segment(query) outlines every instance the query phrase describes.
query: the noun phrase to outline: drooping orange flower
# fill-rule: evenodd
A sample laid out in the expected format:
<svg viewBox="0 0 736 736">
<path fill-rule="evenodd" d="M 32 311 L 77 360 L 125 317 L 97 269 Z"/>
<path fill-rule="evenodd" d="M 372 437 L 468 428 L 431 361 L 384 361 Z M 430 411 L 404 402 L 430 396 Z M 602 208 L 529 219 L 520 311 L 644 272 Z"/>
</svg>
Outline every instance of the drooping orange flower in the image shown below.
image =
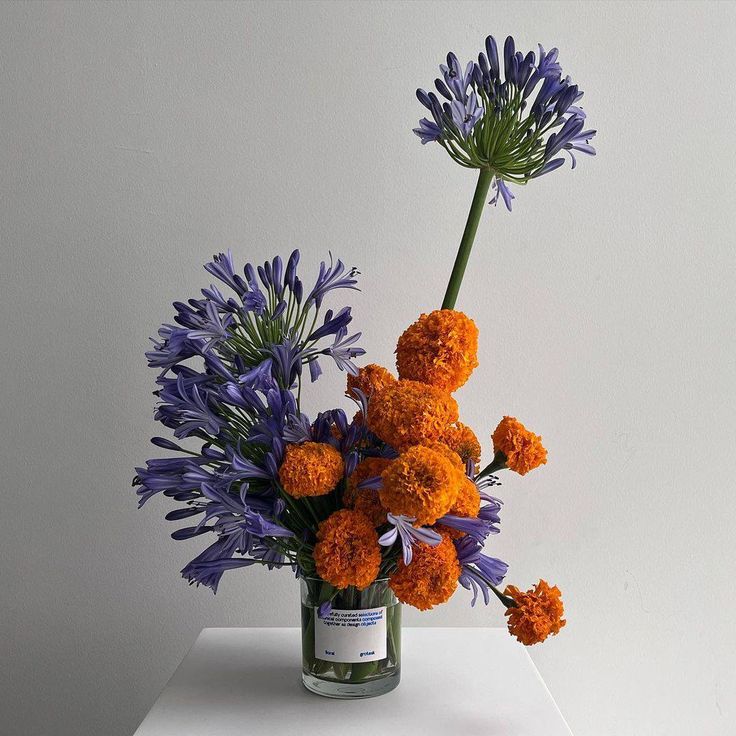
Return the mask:
<svg viewBox="0 0 736 736">
<path fill-rule="evenodd" d="M 348 374 L 346 395 L 350 397 L 354 397 L 353 389 L 357 389 L 361 391 L 369 398 L 378 391 L 388 385 L 395 383 L 396 379 L 387 369 L 377 364 L 370 364 L 360 368 L 356 376 Z"/>
<path fill-rule="evenodd" d="M 477 468 L 480 462 L 481 452 L 481 447 L 476 435 L 471 428 L 461 422 L 457 422 L 448 428 L 441 438 L 441 440 L 459 455 L 464 463 L 471 459 Z"/>
<path fill-rule="evenodd" d="M 361 461 L 348 479 L 347 487 L 343 499 L 346 506 L 362 512 L 377 526 L 386 523 L 386 510 L 381 503 L 378 491 L 374 489 L 361 489 L 357 487 L 359 483 L 370 478 L 380 476 L 392 461 L 388 459 L 377 457 L 369 457 Z"/>
<path fill-rule="evenodd" d="M 461 312 L 448 309 L 443 309 L 424 314 L 402 334 L 397 343 L 397 368 L 400 378 L 419 381 L 452 392 L 464 384 L 478 363 L 478 330 L 473 320 Z"/>
<path fill-rule="evenodd" d="M 400 451 L 410 446 L 437 440 L 458 417 L 458 404 L 450 394 L 442 390 L 415 381 L 399 380 L 377 392 L 369 403 L 367 419 L 368 428 L 382 440 Z"/>
<path fill-rule="evenodd" d="M 313 554 L 317 573 L 324 580 L 341 589 L 352 585 L 361 590 L 372 583 L 377 577 L 381 562 L 381 554 L 376 531 L 372 523 L 364 514 L 352 509 L 340 509 L 319 524 L 317 535 L 317 541 Z"/>
<path fill-rule="evenodd" d="M 506 587 L 504 594 L 511 597 L 516 603 L 518 607 L 508 607 L 505 614 L 508 618 L 508 630 L 519 641 L 527 646 L 542 642 L 550 635 L 556 635 L 567 622 L 561 617 L 565 614 L 560 590 L 556 586 L 550 587 L 546 581 L 541 580 L 534 588 L 524 592 L 511 585 Z"/>
<path fill-rule="evenodd" d="M 325 495 L 335 488 L 343 476 L 344 466 L 342 457 L 338 450 L 327 443 L 305 442 L 301 444 L 291 444 L 286 446 L 284 458 L 279 470 L 279 479 L 285 491 L 296 498 Z"/>
<path fill-rule="evenodd" d="M 542 438 L 528 430 L 516 418 L 505 416 L 492 435 L 495 453 L 503 453 L 506 459 L 506 467 L 522 475 L 539 466 L 546 463 L 547 453 L 541 442 Z"/>
<path fill-rule="evenodd" d="M 443 536 L 442 541 L 435 547 L 420 542 L 414 546 L 412 562 L 408 565 L 403 564 L 403 559 L 399 559 L 397 570 L 390 578 L 389 584 L 399 600 L 420 610 L 427 610 L 448 600 L 456 590 L 461 570 L 455 548 L 449 537 Z"/>
<path fill-rule="evenodd" d="M 382 472 L 382 486 L 379 492 L 381 504 L 393 514 L 414 517 L 418 525 L 429 525 L 448 512 L 456 500 L 461 480 L 458 471 L 443 454 L 427 447 L 417 445 L 406 450 Z"/>
</svg>

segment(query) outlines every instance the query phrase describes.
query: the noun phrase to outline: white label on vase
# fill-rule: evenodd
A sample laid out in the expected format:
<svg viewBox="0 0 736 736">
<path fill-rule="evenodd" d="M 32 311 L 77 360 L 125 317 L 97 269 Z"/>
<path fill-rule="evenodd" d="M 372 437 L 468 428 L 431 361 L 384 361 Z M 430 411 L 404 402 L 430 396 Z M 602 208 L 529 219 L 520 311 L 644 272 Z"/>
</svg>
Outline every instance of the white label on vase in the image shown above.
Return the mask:
<svg viewBox="0 0 736 736">
<path fill-rule="evenodd" d="M 315 657 L 319 659 L 344 663 L 369 662 L 385 659 L 387 655 L 386 607 L 356 610 L 345 610 L 333 609 L 327 617 L 320 618 L 315 607 Z"/>
</svg>

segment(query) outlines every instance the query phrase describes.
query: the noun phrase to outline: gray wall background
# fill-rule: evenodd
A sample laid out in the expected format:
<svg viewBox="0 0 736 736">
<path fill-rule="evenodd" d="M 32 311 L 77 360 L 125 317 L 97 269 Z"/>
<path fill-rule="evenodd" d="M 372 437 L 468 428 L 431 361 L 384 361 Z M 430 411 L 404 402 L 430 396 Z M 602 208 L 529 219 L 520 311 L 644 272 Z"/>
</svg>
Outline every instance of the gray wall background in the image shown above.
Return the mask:
<svg viewBox="0 0 736 736">
<path fill-rule="evenodd" d="M 371 359 L 390 366 L 395 338 L 420 312 L 438 307 L 472 194 L 475 178 L 409 132 L 422 113 L 413 89 L 430 84 L 447 49 L 467 58 L 478 52 L 486 33 L 513 34 L 523 47 L 559 45 L 564 68 L 583 88 L 600 155 L 518 190 L 514 214 L 487 208 L 459 304 L 481 327 L 481 366 L 458 395 L 464 418 L 486 441 L 499 416 L 510 412 L 544 435 L 551 462 L 530 477 L 505 477 L 503 530 L 492 551 L 511 562 L 509 579 L 526 587 L 542 575 L 563 588 L 569 624 L 561 635 L 530 652 L 577 736 L 724 734 L 736 718 L 734 551 L 734 234 L 736 230 L 733 65 L 736 7 L 733 3 L 453 3 L 83 4 L 4 3 L 0 8 L 0 303 L 2 314 L 0 577 L 0 730 L 9 735 L 132 733 L 202 626 L 295 626 L 298 589 L 287 573 L 232 572 L 217 595 L 187 587 L 177 573 L 202 544 L 170 541 L 164 498 L 138 513 L 130 484 L 133 466 L 149 456 L 153 378 L 141 354 L 175 298 L 192 296 L 211 281 L 199 266 L 215 251 L 230 247 L 240 263 L 301 247 L 307 273 L 331 250 L 364 272 L 354 311 Z M 471 609 L 463 592 L 431 614 L 408 613 L 410 625 L 500 626 L 504 620 L 498 607 Z M 311 407 L 340 404 L 344 376 L 331 371 L 310 396 Z"/>
</svg>

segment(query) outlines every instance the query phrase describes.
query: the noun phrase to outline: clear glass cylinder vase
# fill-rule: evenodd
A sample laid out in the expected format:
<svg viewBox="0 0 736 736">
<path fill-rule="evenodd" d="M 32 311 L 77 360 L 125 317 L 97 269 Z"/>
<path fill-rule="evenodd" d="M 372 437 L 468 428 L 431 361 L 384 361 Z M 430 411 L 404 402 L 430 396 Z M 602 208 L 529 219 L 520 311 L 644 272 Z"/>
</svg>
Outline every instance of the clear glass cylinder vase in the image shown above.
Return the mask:
<svg viewBox="0 0 736 736">
<path fill-rule="evenodd" d="M 385 694 L 399 685 L 401 656 L 401 605 L 388 585 L 388 579 L 379 579 L 362 591 L 352 587 L 337 591 L 334 587 L 322 580 L 313 578 L 301 578 L 302 663 L 302 680 L 308 690 L 323 696 L 344 699 L 372 697 Z"/>
</svg>

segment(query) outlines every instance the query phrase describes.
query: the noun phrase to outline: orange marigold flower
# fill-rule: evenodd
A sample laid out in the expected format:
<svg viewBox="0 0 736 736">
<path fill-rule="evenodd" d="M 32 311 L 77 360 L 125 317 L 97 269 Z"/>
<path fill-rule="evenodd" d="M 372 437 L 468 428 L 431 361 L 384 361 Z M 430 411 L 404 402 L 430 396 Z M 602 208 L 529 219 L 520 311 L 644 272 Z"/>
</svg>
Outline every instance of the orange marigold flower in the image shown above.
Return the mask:
<svg viewBox="0 0 736 736">
<path fill-rule="evenodd" d="M 370 397 L 378 391 L 388 385 L 395 383 L 396 379 L 387 369 L 377 364 L 370 364 L 360 368 L 357 375 L 348 374 L 346 396 L 353 397 L 352 389 L 358 389 L 364 393 L 366 397 Z"/>
<path fill-rule="evenodd" d="M 480 510 L 480 493 L 475 483 L 467 476 L 463 476 L 462 482 L 459 488 L 458 494 L 455 502 L 448 512 L 449 514 L 462 517 L 477 517 Z"/>
<path fill-rule="evenodd" d="M 448 600 L 456 590 L 461 570 L 454 545 L 448 536 L 443 536 L 442 541 L 435 547 L 420 542 L 414 546 L 412 562 L 408 565 L 403 564 L 403 559 L 399 559 L 397 571 L 390 578 L 389 584 L 399 600 L 421 610 L 427 610 Z"/>
<path fill-rule="evenodd" d="M 347 488 L 343 499 L 346 506 L 362 512 L 373 522 L 374 526 L 379 526 L 386 523 L 386 509 L 382 506 L 377 489 L 357 489 L 358 484 L 367 479 L 381 475 L 391 462 L 388 458 L 370 457 L 361 461 L 348 479 Z"/>
<path fill-rule="evenodd" d="M 478 364 L 477 356 L 478 348 L 478 330 L 473 320 L 461 312 L 448 309 L 443 309 L 424 314 L 402 334 L 397 343 L 396 356 L 397 369 L 400 378 L 420 381 L 451 392 L 463 385 Z"/>
<path fill-rule="evenodd" d="M 305 442 L 301 444 L 291 444 L 286 446 L 284 458 L 279 470 L 279 479 L 284 490 L 292 496 L 298 498 L 306 496 L 316 496 L 325 495 L 335 488 L 344 475 L 344 464 L 340 452 L 329 444 L 312 442 Z"/>
<path fill-rule="evenodd" d="M 526 429 L 523 424 L 513 417 L 505 416 L 494 431 L 492 436 L 495 453 L 503 453 L 506 459 L 506 467 L 522 475 L 539 466 L 546 463 L 547 453 L 541 442 L 542 438 Z"/>
<path fill-rule="evenodd" d="M 560 590 L 556 586 L 550 587 L 546 581 L 540 580 L 538 584 L 527 592 L 523 592 L 514 586 L 510 585 L 506 587 L 504 594 L 511 597 L 516 602 L 517 607 L 508 607 L 505 614 L 508 618 L 508 630 L 519 641 L 527 646 L 544 641 L 548 636 L 557 634 L 567 622 L 561 617 L 565 614 Z"/>
<path fill-rule="evenodd" d="M 465 467 L 459 455 L 445 443 L 438 441 L 423 443 L 423 446 L 438 452 L 451 462 L 452 466 L 463 476 L 465 476 Z"/>
<path fill-rule="evenodd" d="M 437 440 L 458 417 L 458 404 L 450 394 L 442 390 L 415 381 L 399 380 L 377 392 L 369 403 L 367 419 L 368 428 L 382 440 L 400 451 L 407 447 L 429 441 Z"/>
<path fill-rule="evenodd" d="M 480 510 L 480 493 L 475 483 L 466 476 L 464 476 L 459 487 L 458 495 L 455 502 L 448 512 L 450 514 L 456 516 L 473 518 L 477 517 Z M 458 539 L 465 536 L 466 532 L 439 523 L 435 528 L 439 532 L 447 535 L 453 539 Z"/>
<path fill-rule="evenodd" d="M 476 466 L 480 463 L 481 453 L 481 446 L 473 430 L 460 422 L 457 422 L 448 428 L 441 438 L 441 440 L 459 455 L 464 463 L 471 459 Z"/>
<path fill-rule="evenodd" d="M 408 449 L 392 462 L 382 474 L 382 487 L 379 492 L 380 500 L 384 507 L 397 516 L 401 514 L 415 518 L 418 525 L 429 525 L 448 512 L 456 500 L 461 480 L 457 470 L 443 454 L 427 447 L 417 445 Z"/>
<path fill-rule="evenodd" d="M 381 554 L 376 531 L 371 521 L 361 512 L 349 509 L 340 509 L 318 525 L 317 540 L 313 554 L 317 573 L 324 580 L 341 589 L 352 585 L 361 590 L 372 583 L 377 577 L 381 562 Z"/>
</svg>

